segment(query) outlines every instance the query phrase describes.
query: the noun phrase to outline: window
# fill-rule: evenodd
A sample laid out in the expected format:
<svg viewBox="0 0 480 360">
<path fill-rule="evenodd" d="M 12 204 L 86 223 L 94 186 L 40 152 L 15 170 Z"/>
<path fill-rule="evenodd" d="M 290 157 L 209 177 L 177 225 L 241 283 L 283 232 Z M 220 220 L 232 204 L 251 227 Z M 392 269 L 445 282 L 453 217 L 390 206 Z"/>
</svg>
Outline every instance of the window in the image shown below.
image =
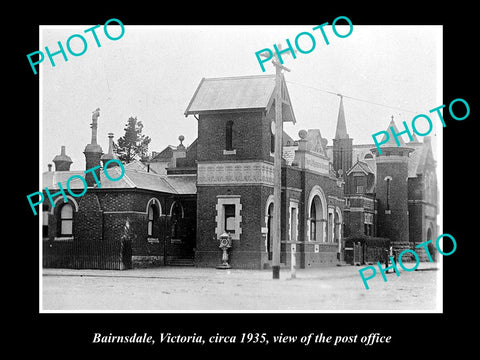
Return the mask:
<svg viewBox="0 0 480 360">
<path fill-rule="evenodd" d="M 390 186 L 391 178 L 387 177 L 386 182 L 387 180 L 386 191 L 386 210 L 390 210 Z"/>
<path fill-rule="evenodd" d="M 373 155 L 371 153 L 367 153 L 364 157 L 364 159 L 373 159 Z"/>
<path fill-rule="evenodd" d="M 43 215 L 42 224 L 42 235 L 44 238 L 48 237 L 48 213 L 50 209 L 48 205 L 46 204 L 42 204 L 42 217 Z"/>
<path fill-rule="evenodd" d="M 153 236 L 153 232 L 155 220 L 155 206 L 152 204 L 151 204 L 148 209 L 148 221 L 147 232 L 148 236 Z"/>
<path fill-rule="evenodd" d="M 225 231 L 231 234 L 235 234 L 235 219 L 235 205 L 233 204 L 225 204 L 224 207 L 224 214 L 225 216 L 224 221 L 225 227 Z"/>
<path fill-rule="evenodd" d="M 270 136 L 270 152 L 273 154 L 275 151 L 275 136 L 271 131 Z"/>
<path fill-rule="evenodd" d="M 334 213 L 334 240 L 332 240 L 336 243 L 338 243 L 341 241 L 342 233 L 341 235 L 342 229 L 342 216 L 341 211 L 337 206 Z"/>
<path fill-rule="evenodd" d="M 365 182 L 366 178 L 363 176 L 355 176 L 354 179 L 355 187 L 355 191 L 357 194 L 361 194 L 365 193 Z"/>
<path fill-rule="evenodd" d="M 326 241 L 334 243 L 332 242 L 335 240 L 333 239 L 334 235 L 334 219 L 333 210 L 329 209 L 328 216 L 328 240 Z"/>
<path fill-rule="evenodd" d="M 290 241 L 297 241 L 297 225 L 298 217 L 297 212 L 298 208 L 296 207 L 292 207 L 291 205 L 290 210 Z"/>
<path fill-rule="evenodd" d="M 241 226 L 242 218 L 241 214 L 242 206 L 240 202 L 240 195 L 218 195 L 217 198 L 216 210 L 217 214 L 215 219 L 216 221 L 216 227 L 215 232 L 218 239 L 223 232 L 228 232 L 232 235 L 232 239 L 239 240 L 242 232 Z"/>
<path fill-rule="evenodd" d="M 315 185 L 310 192 L 308 202 L 307 229 L 306 234 L 307 240 L 311 241 L 324 242 L 328 241 L 326 237 L 327 233 L 328 216 L 327 211 L 327 204 L 325 196 L 323 191 L 319 185 Z"/>
<path fill-rule="evenodd" d="M 71 236 L 73 233 L 73 206 L 67 203 L 63 205 L 60 211 L 60 236 Z"/>
<path fill-rule="evenodd" d="M 368 236 L 373 236 L 373 227 L 374 215 L 371 213 L 365 213 L 364 216 L 364 234 Z"/>
<path fill-rule="evenodd" d="M 226 126 L 226 143 L 225 148 L 228 152 L 229 151 L 233 150 L 233 121 L 227 121 Z"/>
<path fill-rule="evenodd" d="M 266 221 L 267 229 L 267 237 L 266 250 L 268 254 L 268 260 L 272 260 L 272 253 L 273 233 L 273 218 L 274 206 L 273 202 L 271 202 L 268 207 L 267 216 L 267 223 Z"/>
<path fill-rule="evenodd" d="M 316 241 L 316 233 L 317 235 L 316 226 L 316 220 L 317 216 L 316 211 L 316 206 L 314 201 L 312 201 L 310 212 L 310 240 L 315 241 Z"/>
</svg>

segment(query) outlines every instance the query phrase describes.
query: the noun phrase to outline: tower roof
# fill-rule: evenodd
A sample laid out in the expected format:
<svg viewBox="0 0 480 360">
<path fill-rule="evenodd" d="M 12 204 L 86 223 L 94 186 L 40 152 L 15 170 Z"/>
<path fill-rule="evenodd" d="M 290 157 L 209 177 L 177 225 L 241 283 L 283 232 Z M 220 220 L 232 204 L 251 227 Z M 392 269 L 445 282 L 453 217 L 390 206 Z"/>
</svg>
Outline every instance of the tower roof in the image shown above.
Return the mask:
<svg viewBox="0 0 480 360">
<path fill-rule="evenodd" d="M 393 134 L 394 133 L 398 134 L 398 129 L 394 120 L 393 116 L 386 130 L 389 134 L 389 140 L 382 146 L 385 147 L 398 147 L 397 143 Z M 405 142 L 401 136 L 400 136 L 396 138 L 400 144 L 400 146 L 405 146 Z M 382 142 L 385 141 L 386 134 L 382 139 Z M 392 128 L 394 130 L 393 131 L 392 133 Z"/>
<path fill-rule="evenodd" d="M 392 118 L 386 130 L 384 130 L 388 133 L 389 137 L 388 141 L 386 143 L 382 143 L 386 140 L 386 135 L 383 136 L 381 142 L 380 148 L 390 148 L 399 149 L 401 148 L 405 150 L 414 151 L 414 148 L 406 146 L 405 142 L 401 136 L 397 136 L 395 140 L 393 133 L 397 134 L 400 132 L 399 131 L 394 120 L 392 115 Z M 399 145 L 397 144 L 396 139 L 398 140 Z"/>
<path fill-rule="evenodd" d="M 338 116 L 337 121 L 337 125 L 336 130 L 335 139 L 348 139 L 349 137 L 348 133 L 347 132 L 345 116 L 344 108 L 343 103 L 343 96 L 340 95 L 340 103 Z"/>
<path fill-rule="evenodd" d="M 275 75 L 257 75 L 253 76 L 247 76 L 216 78 L 203 78 L 197 88 L 184 114 L 187 116 L 191 114 L 196 114 L 216 112 L 242 111 L 255 109 L 268 111 L 274 102 L 275 94 Z M 285 81 L 282 75 L 282 113 L 284 122 L 296 122 Z"/>
</svg>

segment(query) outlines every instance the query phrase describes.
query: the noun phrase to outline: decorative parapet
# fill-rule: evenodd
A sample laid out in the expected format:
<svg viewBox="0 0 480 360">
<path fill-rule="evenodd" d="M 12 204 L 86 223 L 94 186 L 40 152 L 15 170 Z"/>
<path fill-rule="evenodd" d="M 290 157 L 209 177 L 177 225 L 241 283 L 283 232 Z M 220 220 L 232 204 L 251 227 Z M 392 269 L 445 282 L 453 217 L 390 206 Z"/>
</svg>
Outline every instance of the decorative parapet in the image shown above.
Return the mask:
<svg viewBox="0 0 480 360">
<path fill-rule="evenodd" d="M 237 162 L 232 162 L 198 163 L 198 170 L 197 185 L 248 184 L 260 184 L 273 185 L 274 180 L 273 171 L 273 164 L 262 162 Z"/>
</svg>

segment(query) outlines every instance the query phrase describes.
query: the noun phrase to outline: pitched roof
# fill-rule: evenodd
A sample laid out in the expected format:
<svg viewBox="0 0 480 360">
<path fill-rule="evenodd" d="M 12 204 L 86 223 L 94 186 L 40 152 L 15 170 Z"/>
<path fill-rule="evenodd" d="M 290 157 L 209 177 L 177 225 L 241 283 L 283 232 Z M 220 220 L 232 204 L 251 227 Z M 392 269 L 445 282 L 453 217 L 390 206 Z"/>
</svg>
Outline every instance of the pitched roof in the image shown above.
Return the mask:
<svg viewBox="0 0 480 360">
<path fill-rule="evenodd" d="M 196 176 L 188 175 L 178 175 L 172 176 L 160 175 L 153 172 L 148 172 L 140 168 L 138 164 L 131 163 L 124 165 L 125 173 L 118 181 L 112 181 L 107 178 L 102 170 L 100 173 L 100 183 L 102 189 L 142 189 L 174 194 L 196 194 Z M 74 175 L 85 176 L 85 171 L 48 171 L 43 173 L 42 179 L 43 181 L 42 187 L 47 187 L 51 190 L 55 189 L 59 189 L 58 183 L 59 181 L 63 189 L 67 190 L 66 184 L 68 179 Z M 121 174 L 121 167 L 108 167 L 108 173 L 111 178 L 119 178 Z M 83 181 L 75 179 L 70 182 L 70 189 L 74 190 L 79 189 L 84 189 Z"/>
<path fill-rule="evenodd" d="M 221 78 L 203 78 L 197 88 L 184 114 L 186 115 L 217 111 L 229 111 L 236 110 L 259 109 L 268 110 L 272 105 L 274 99 L 275 81 L 275 75 L 258 75 L 254 76 L 227 77 Z M 286 91 L 282 91 L 283 101 L 282 111 L 283 115 L 283 121 L 291 121 L 296 122 L 284 78 L 282 76 L 282 88 Z"/>
<path fill-rule="evenodd" d="M 348 175 L 353 172 L 357 172 L 360 171 L 366 174 L 366 175 L 370 173 L 371 174 L 375 174 L 374 172 L 367 163 L 360 160 L 356 160 L 358 161 L 348 170 L 346 175 Z"/>
<path fill-rule="evenodd" d="M 155 191 L 173 194 L 196 194 L 196 176 L 181 175 L 173 176 L 160 175 L 152 172 L 125 169 L 125 173 L 121 179 L 117 181 L 109 181 L 101 171 L 101 180 L 102 188 L 118 188 L 135 188 Z M 118 167 L 108 171 L 111 178 L 115 178 L 119 177 L 122 171 Z"/>
<path fill-rule="evenodd" d="M 425 137 L 424 142 L 418 142 L 414 143 L 410 142 L 408 145 L 416 150 L 410 153 L 409 159 L 408 170 L 409 177 L 415 177 L 420 174 L 423 174 L 424 170 L 426 166 L 429 162 L 435 162 L 433 155 L 433 151 L 429 137 Z"/>
<path fill-rule="evenodd" d="M 173 156 L 173 151 L 176 150 L 177 147 L 172 145 L 168 145 L 165 149 L 158 153 L 153 157 L 152 157 L 151 161 L 171 160 Z"/>
<path fill-rule="evenodd" d="M 141 171 L 147 172 L 147 165 L 143 164 L 142 162 L 138 160 L 135 160 L 123 165 L 126 170 Z"/>
<path fill-rule="evenodd" d="M 164 179 L 169 183 L 172 188 L 174 188 L 177 194 L 197 194 L 196 183 L 196 176 L 180 175 L 170 175 Z"/>
<path fill-rule="evenodd" d="M 42 188 L 48 187 L 50 189 L 59 189 L 58 183 L 60 183 L 63 189 L 67 190 L 66 183 L 69 178 L 74 175 L 78 175 L 82 177 L 85 175 L 84 171 L 80 171 L 47 171 L 42 174 Z M 84 188 L 82 180 L 72 180 L 69 185 L 71 189 L 82 189 Z"/>
</svg>

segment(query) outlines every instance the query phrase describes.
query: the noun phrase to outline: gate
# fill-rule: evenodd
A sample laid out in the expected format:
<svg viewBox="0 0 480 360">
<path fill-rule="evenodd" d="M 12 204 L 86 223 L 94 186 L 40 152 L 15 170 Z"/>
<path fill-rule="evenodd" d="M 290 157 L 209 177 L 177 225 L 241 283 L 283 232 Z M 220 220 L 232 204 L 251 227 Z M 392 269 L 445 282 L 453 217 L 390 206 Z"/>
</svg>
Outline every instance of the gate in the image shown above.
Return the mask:
<svg viewBox="0 0 480 360">
<path fill-rule="evenodd" d="M 364 260 L 363 253 L 363 246 L 361 242 L 354 242 L 353 245 L 353 261 L 354 265 L 362 265 Z"/>
<path fill-rule="evenodd" d="M 349 237 L 345 239 L 344 258 L 346 263 L 353 265 L 372 264 L 378 262 L 376 261 L 384 262 L 390 245 L 389 239 L 383 238 L 361 235 L 359 236 Z"/>
</svg>

